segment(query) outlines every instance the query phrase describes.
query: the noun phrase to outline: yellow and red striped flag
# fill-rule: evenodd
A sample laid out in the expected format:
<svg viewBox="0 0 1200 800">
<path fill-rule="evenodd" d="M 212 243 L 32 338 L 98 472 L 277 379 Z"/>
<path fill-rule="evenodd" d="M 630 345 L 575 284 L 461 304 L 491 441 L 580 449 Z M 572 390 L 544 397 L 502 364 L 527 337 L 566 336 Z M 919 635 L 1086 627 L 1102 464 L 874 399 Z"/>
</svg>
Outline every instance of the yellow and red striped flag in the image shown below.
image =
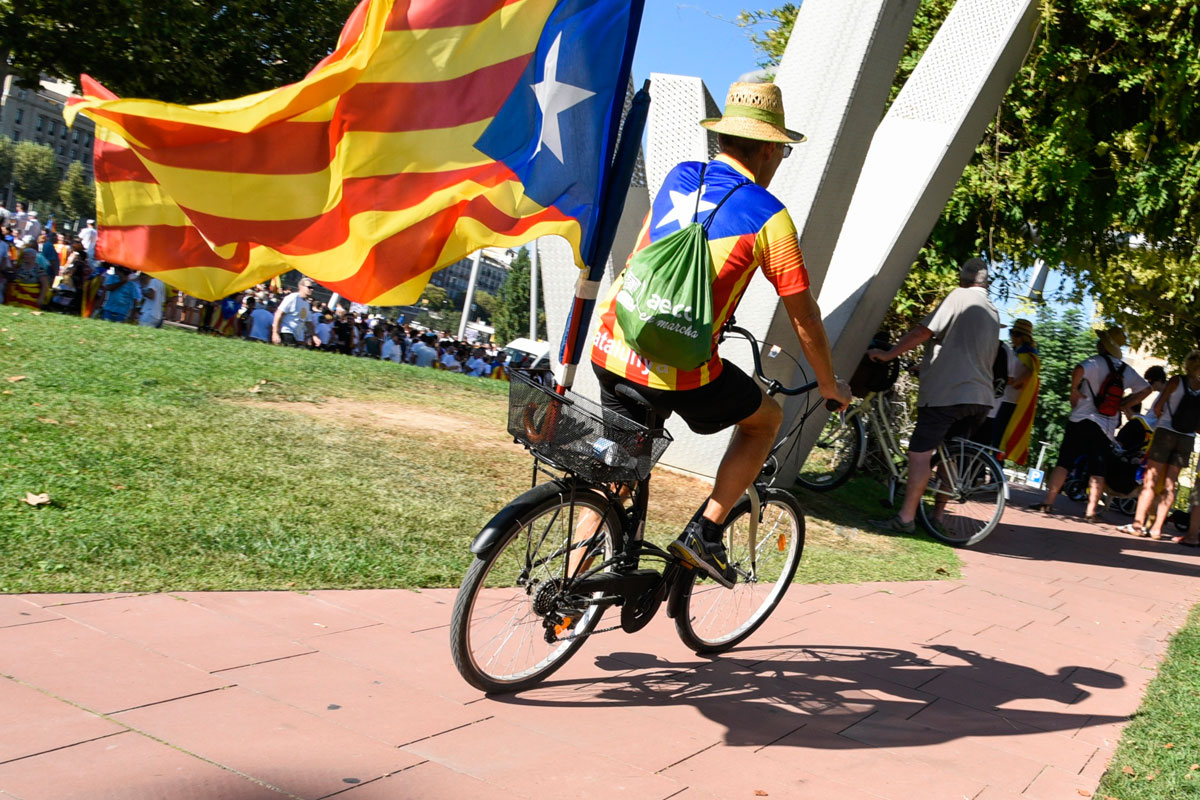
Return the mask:
<svg viewBox="0 0 1200 800">
<path fill-rule="evenodd" d="M 346 24 L 335 50 L 298 83 L 243 98 L 192 106 L 118 97 L 84 75 L 84 97 L 72 99 L 65 116 L 84 113 L 97 123 L 95 169 L 98 192 L 98 258 L 143 270 L 194 296 L 214 301 L 294 268 L 351 300 L 380 306 L 416 301 L 431 273 L 486 245 L 514 246 L 553 233 L 571 242 L 581 267 L 590 248 L 617 132 L 643 0 L 363 0 Z"/>
</svg>

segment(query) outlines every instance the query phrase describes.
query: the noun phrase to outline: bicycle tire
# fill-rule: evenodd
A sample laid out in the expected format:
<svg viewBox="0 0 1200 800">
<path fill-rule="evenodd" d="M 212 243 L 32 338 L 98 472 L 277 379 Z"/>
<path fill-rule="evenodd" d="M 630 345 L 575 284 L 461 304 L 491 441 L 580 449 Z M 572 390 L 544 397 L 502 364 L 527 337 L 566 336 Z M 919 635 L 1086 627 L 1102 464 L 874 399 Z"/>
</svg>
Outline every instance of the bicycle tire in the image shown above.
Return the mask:
<svg viewBox="0 0 1200 800">
<path fill-rule="evenodd" d="M 529 689 L 559 669 L 580 648 L 603 614 L 603 607 L 591 606 L 559 634 L 565 637 L 552 644 L 545 643 L 543 619 L 533 608 L 539 589 L 562 574 L 561 558 L 570 516 L 571 493 L 567 486 L 547 482 L 520 496 L 494 519 L 511 518 L 488 551 L 476 557 L 465 576 L 455 600 L 450 627 L 451 652 L 456 668 L 467 683 L 489 694 L 508 693 Z M 574 489 L 575 515 L 584 507 L 598 514 L 602 521 L 595 535 L 601 538 L 587 556 L 603 560 L 614 553 L 615 532 L 620 528 L 616 514 L 603 492 L 589 488 Z M 491 665 L 505 652 L 509 666 Z M 490 656 L 482 651 L 499 639 L 497 648 Z M 524 656 L 527 666 L 515 663 Z M 514 542 L 525 550 L 513 549 Z"/>
<path fill-rule="evenodd" d="M 806 489 L 819 492 L 829 491 L 846 483 L 855 472 L 862 459 L 866 440 L 864 426 L 860 415 L 844 416 L 840 414 L 830 414 L 829 418 L 801 467 L 795 482 Z"/>
<path fill-rule="evenodd" d="M 739 579 L 732 589 L 725 589 L 697 570 L 681 570 L 674 607 L 674 614 L 677 632 L 684 644 L 698 654 L 713 654 L 729 650 L 755 632 L 776 608 L 793 580 L 803 552 L 805 528 L 805 517 L 800 503 L 789 493 L 780 489 L 767 489 L 762 492 L 756 549 L 761 557 L 779 552 L 782 557 L 756 562 L 755 576 L 746 580 L 747 532 L 751 505 L 749 497 L 745 497 L 731 510 L 725 530 L 727 552 L 730 560 L 739 572 Z M 748 606 L 750 612 L 744 619 L 736 616 Z M 739 559 L 739 542 L 742 547 Z"/>
<path fill-rule="evenodd" d="M 932 473 L 928 489 L 918 508 L 918 515 L 923 526 L 929 534 L 940 541 L 954 546 L 963 547 L 975 545 L 988 536 L 998 524 L 1006 504 L 1006 488 L 1003 470 L 989 451 L 975 443 L 960 439 L 952 439 L 944 444 L 948 459 L 953 461 L 961 483 L 952 489 L 953 497 L 945 503 L 941 519 L 936 519 L 936 495 L 930 495 L 942 479 L 939 472 L 941 460 L 940 451 L 936 452 L 931 463 Z"/>
</svg>

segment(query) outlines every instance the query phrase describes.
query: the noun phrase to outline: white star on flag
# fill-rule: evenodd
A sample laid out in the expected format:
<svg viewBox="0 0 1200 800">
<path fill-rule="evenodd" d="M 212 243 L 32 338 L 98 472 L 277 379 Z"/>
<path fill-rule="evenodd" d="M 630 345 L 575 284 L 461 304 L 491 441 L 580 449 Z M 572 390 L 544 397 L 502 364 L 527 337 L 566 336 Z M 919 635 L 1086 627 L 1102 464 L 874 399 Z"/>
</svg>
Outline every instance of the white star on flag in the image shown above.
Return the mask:
<svg viewBox="0 0 1200 800">
<path fill-rule="evenodd" d="M 693 214 L 699 215 L 716 207 L 714 203 L 702 200 L 697 204 L 697 199 L 704 187 L 699 187 L 694 191 L 687 195 L 670 189 L 669 194 L 673 209 L 654 227 L 660 228 L 672 222 L 677 222 L 681 230 L 692 222 Z"/>
<path fill-rule="evenodd" d="M 545 146 L 563 163 L 563 158 L 561 134 L 558 115 L 594 95 L 592 91 L 557 81 L 557 65 L 562 33 L 560 32 L 548 52 L 544 68 L 543 80 L 532 86 L 542 115 L 542 125 L 538 144 L 535 155 Z"/>
</svg>

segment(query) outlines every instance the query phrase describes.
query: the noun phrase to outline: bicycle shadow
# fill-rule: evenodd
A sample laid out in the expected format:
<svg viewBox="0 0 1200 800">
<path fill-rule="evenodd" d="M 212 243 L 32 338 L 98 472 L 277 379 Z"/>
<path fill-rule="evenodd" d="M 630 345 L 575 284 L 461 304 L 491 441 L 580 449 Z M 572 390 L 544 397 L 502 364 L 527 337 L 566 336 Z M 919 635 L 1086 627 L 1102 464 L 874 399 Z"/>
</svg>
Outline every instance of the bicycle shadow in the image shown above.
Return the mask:
<svg viewBox="0 0 1200 800">
<path fill-rule="evenodd" d="M 519 706 L 587 708 L 618 708 L 691 709 L 724 727 L 725 745 L 763 747 L 767 745 L 843 749 L 881 746 L 920 747 L 967 737 L 997 737 L 1056 732 L 1069 736 L 1082 728 L 1126 721 L 1124 716 L 1095 715 L 1070 707 L 1093 694 L 1085 688 L 1118 689 L 1126 682 L 1116 673 L 1070 665 L 1049 673 L 949 645 L 922 645 L 940 656 L 938 664 L 909 650 L 835 645 L 784 646 L 774 645 L 738 648 L 719 658 L 674 663 L 646 653 L 621 652 L 595 658 L 597 668 L 619 673 L 599 681 L 589 679 L 550 681 L 524 694 L 493 697 L 496 702 Z"/>
</svg>

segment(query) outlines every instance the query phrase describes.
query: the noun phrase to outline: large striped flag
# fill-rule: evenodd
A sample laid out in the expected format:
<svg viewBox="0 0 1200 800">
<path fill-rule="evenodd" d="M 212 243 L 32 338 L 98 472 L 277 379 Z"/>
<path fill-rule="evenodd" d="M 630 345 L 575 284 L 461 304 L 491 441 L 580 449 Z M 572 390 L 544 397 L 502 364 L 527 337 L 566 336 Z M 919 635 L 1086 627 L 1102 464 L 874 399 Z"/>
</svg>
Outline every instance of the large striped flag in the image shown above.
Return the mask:
<svg viewBox="0 0 1200 800">
<path fill-rule="evenodd" d="M 1006 454 L 1006 458 L 1022 466 L 1028 463 L 1031 436 L 1040 386 L 1040 361 L 1037 350 L 1023 344 L 1016 352 L 1018 358 L 1031 373 L 1029 379 L 1021 389 L 1015 409 L 1001 437 L 1000 449 Z"/>
<path fill-rule="evenodd" d="M 431 273 L 486 245 L 514 247 L 541 235 L 558 234 L 569 240 L 582 267 L 593 244 L 602 191 L 614 147 L 643 0 L 363 0 L 344 28 L 336 49 L 297 84 L 243 98 L 193 106 L 117 97 L 84 75 L 84 97 L 74 99 L 65 113 L 69 122 L 81 111 L 97 123 L 95 169 L 98 191 L 99 258 L 147 271 L 194 296 L 214 301 L 294 268 L 344 296 L 367 304 L 394 305 L 416 302 Z"/>
</svg>

